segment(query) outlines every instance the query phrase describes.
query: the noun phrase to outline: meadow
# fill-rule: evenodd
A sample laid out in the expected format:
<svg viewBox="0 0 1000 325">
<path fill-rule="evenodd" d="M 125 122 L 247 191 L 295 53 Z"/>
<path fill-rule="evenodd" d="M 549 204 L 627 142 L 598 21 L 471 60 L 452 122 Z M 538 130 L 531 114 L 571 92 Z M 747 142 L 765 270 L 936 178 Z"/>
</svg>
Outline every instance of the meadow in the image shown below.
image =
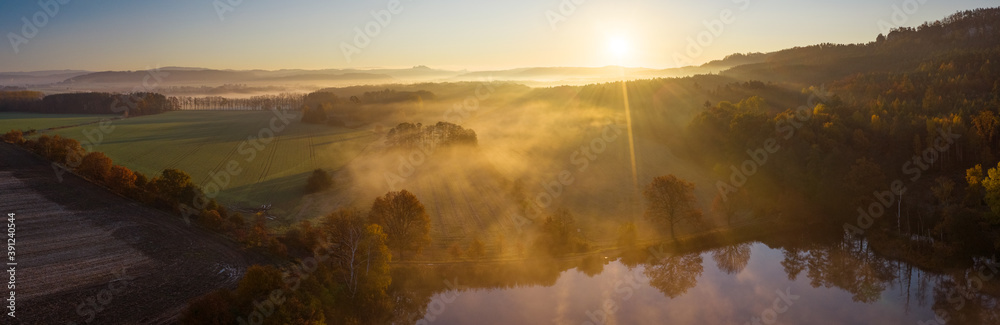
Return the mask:
<svg viewBox="0 0 1000 325">
<path fill-rule="evenodd" d="M 204 188 L 218 188 L 217 200 L 227 205 L 241 207 L 254 207 L 272 203 L 276 214 L 293 209 L 303 194 L 308 174 L 319 167 L 331 172 L 343 166 L 375 138 L 370 130 L 341 128 L 299 123 L 297 114 L 286 122 L 269 111 L 177 111 L 156 115 L 130 118 L 111 122 L 112 128 L 92 150 L 103 152 L 115 162 L 152 177 L 169 168 L 181 169 L 191 175 L 193 181 Z M 55 130 L 46 134 L 72 138 L 87 144 L 86 132 L 94 132 L 95 124 Z"/>
</svg>

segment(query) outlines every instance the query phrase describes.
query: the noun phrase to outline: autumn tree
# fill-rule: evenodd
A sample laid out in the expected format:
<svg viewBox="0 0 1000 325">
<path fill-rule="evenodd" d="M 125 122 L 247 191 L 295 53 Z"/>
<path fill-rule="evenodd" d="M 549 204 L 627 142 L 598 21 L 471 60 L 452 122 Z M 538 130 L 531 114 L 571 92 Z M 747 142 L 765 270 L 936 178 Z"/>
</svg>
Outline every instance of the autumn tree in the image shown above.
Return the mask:
<svg viewBox="0 0 1000 325">
<path fill-rule="evenodd" d="M 391 282 L 390 263 L 392 256 L 387 244 L 387 236 L 381 227 L 376 224 L 368 224 L 365 228 L 365 239 L 361 246 L 366 254 L 366 265 L 362 276 L 360 298 L 359 302 L 362 307 L 361 311 L 365 313 L 364 317 L 374 317 L 379 314 L 390 304 L 387 290 Z"/>
<path fill-rule="evenodd" d="M 966 191 L 965 204 L 967 205 L 976 207 L 981 206 L 983 195 L 983 186 L 982 182 L 985 177 L 983 172 L 982 165 L 977 164 L 977 165 L 966 170 L 966 180 L 968 185 Z"/>
<path fill-rule="evenodd" d="M 174 204 L 192 202 L 196 195 L 200 195 L 200 191 L 194 183 L 189 175 L 181 170 L 173 169 L 164 169 L 160 176 L 150 180 L 149 187 L 154 190 L 156 194 Z"/>
<path fill-rule="evenodd" d="M 3 135 L 3 141 L 14 144 L 20 144 L 24 142 L 22 130 L 10 130 L 10 131 Z"/>
<path fill-rule="evenodd" d="M 1000 120 L 994 112 L 990 110 L 982 110 L 979 114 L 973 117 L 972 121 L 973 127 L 980 138 L 983 142 L 983 154 L 986 155 L 990 153 L 990 149 L 996 137 L 998 128 L 1000 130 Z"/>
<path fill-rule="evenodd" d="M 51 137 L 42 134 L 34 144 L 32 150 L 37 153 L 43 156 L 47 159 L 55 163 L 71 166 L 78 166 L 85 153 L 85 151 L 77 140 L 69 138 L 64 138 L 58 135 Z"/>
<path fill-rule="evenodd" d="M 134 171 L 133 170 L 133 174 L 136 176 L 134 184 L 137 188 L 144 188 L 148 185 L 149 181 L 149 180 L 146 175 L 140 172 Z"/>
<path fill-rule="evenodd" d="M 213 230 L 217 231 L 222 230 L 224 224 L 224 220 L 221 216 L 218 211 L 214 210 L 205 210 L 201 215 L 199 221 L 206 227 Z"/>
<path fill-rule="evenodd" d="M 989 169 L 987 177 L 982 181 L 982 185 L 985 191 L 985 199 L 993 213 L 991 220 L 994 224 L 1000 222 L 1000 162 L 996 168 Z"/>
<path fill-rule="evenodd" d="M 125 193 L 135 185 L 137 178 L 136 174 L 126 167 L 118 165 L 115 165 L 111 167 L 109 175 L 106 181 L 109 186 L 120 193 Z"/>
<path fill-rule="evenodd" d="M 409 251 L 419 254 L 430 241 L 429 233 L 430 229 L 430 218 L 424 207 L 413 194 L 405 190 L 391 191 L 381 197 L 376 198 L 369 213 L 370 222 L 380 225 L 388 237 L 388 246 L 401 253 Z"/>
<path fill-rule="evenodd" d="M 243 277 L 239 282 L 235 291 L 235 295 L 237 298 L 237 307 L 250 306 L 255 299 L 269 296 L 272 290 L 283 289 L 282 272 L 274 266 L 266 265 L 251 265 L 246 271 Z"/>
<path fill-rule="evenodd" d="M 680 179 L 672 175 L 655 177 L 643 192 L 648 205 L 644 216 L 654 223 L 669 229 L 672 239 L 676 240 L 675 230 L 677 226 L 683 222 L 698 222 L 702 217 L 701 211 L 696 208 L 697 200 L 694 194 L 695 184 Z"/>
<path fill-rule="evenodd" d="M 77 171 L 81 174 L 96 181 L 101 182 L 108 180 L 110 175 L 113 164 L 111 159 L 101 152 L 91 152 L 84 156 L 80 164 L 77 168 Z"/>
<path fill-rule="evenodd" d="M 335 267 L 336 279 L 345 286 L 351 299 L 363 294 L 370 298 L 383 295 L 391 280 L 388 268 L 391 255 L 386 244 L 386 235 L 382 230 L 381 226 L 367 223 L 361 211 L 341 209 L 323 218 L 323 227 L 332 242 L 331 262 Z"/>
<path fill-rule="evenodd" d="M 542 251 L 554 256 L 568 253 L 584 251 L 588 249 L 588 245 L 579 234 L 579 229 L 572 214 L 566 208 L 560 208 L 546 218 L 542 224 L 541 232 L 535 243 L 536 251 Z"/>
<path fill-rule="evenodd" d="M 253 223 L 249 225 L 249 229 L 245 236 L 243 236 L 242 241 L 245 247 L 251 248 L 258 247 L 264 247 L 270 244 L 271 237 L 268 232 L 268 228 L 266 224 L 266 217 L 262 214 L 257 214 Z"/>
<path fill-rule="evenodd" d="M 307 180 L 306 191 L 309 193 L 314 193 L 322 191 L 328 189 L 333 185 L 333 181 L 329 174 L 322 169 L 316 169 Z"/>
<path fill-rule="evenodd" d="M 321 124 L 325 122 L 328 117 L 327 112 L 332 109 L 332 105 L 328 103 L 321 103 L 312 108 L 308 105 L 304 105 L 302 109 L 303 113 L 301 121 L 304 123 Z"/>
<path fill-rule="evenodd" d="M 293 228 L 286 232 L 284 237 L 287 247 L 300 255 L 312 252 L 317 246 L 323 237 L 322 228 L 314 226 L 312 222 L 308 220 L 304 220 L 299 223 L 298 227 Z"/>
</svg>

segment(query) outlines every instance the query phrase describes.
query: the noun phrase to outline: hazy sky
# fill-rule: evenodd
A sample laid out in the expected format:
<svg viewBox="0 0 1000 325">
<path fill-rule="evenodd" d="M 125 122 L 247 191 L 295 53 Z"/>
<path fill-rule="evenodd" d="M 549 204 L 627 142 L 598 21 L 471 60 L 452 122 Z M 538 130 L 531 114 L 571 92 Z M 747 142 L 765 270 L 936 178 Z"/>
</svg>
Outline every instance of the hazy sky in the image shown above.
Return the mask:
<svg viewBox="0 0 1000 325">
<path fill-rule="evenodd" d="M 754 0 L 682 1 L 660 0 L 522 0 L 491 1 L 455 0 L 400 0 L 384 27 L 371 14 L 372 10 L 388 12 L 389 0 L 142 0 L 41 0 L 53 3 L 46 12 L 37 0 L 0 0 L 0 27 L 5 41 L 0 48 L 0 71 L 23 71 L 57 69 L 132 70 L 168 66 L 181 66 L 234 69 L 410 67 L 416 65 L 455 69 L 487 69 L 532 66 L 594 66 L 617 65 L 672 68 L 680 58 L 699 64 L 736 52 L 767 51 L 826 42 L 853 43 L 872 41 L 880 31 L 879 20 L 893 24 L 894 7 L 911 9 L 902 26 L 915 26 L 927 20 L 936 20 L 959 10 L 997 6 L 997 0 L 853 0 L 831 1 Z M 705 23 L 718 20 L 726 9 L 733 14 L 716 37 Z M 368 44 L 355 42 L 357 27 L 363 32 L 368 26 Z M 696 42 L 700 33 L 704 46 L 689 48 L 689 39 Z M 355 47 L 349 61 L 344 53 L 343 44 Z M 23 18 L 31 22 L 26 29 Z"/>
</svg>

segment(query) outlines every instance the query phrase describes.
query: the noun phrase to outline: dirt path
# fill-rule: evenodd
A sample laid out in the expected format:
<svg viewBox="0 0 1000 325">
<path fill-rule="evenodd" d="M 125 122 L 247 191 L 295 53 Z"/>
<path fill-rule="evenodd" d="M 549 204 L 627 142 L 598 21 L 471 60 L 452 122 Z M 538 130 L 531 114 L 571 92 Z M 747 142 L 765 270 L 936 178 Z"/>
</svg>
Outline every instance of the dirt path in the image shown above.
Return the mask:
<svg viewBox="0 0 1000 325">
<path fill-rule="evenodd" d="M 188 225 L 178 217 L 140 205 L 67 173 L 62 183 L 58 182 L 50 165 L 36 156 L 0 142 L 0 213 L 17 213 L 17 320 L 23 324 L 150 324 L 175 323 L 180 312 L 189 300 L 220 287 L 234 287 L 250 264 L 266 262 L 265 258 L 241 251 L 235 244 L 199 227 Z"/>
</svg>

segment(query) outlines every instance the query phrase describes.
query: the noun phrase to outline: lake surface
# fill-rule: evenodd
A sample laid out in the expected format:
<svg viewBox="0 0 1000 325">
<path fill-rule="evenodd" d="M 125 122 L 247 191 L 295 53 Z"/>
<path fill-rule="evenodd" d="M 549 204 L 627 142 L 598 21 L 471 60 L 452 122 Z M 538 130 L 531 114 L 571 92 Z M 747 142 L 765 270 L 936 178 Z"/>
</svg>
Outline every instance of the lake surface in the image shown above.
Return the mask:
<svg viewBox="0 0 1000 325">
<path fill-rule="evenodd" d="M 838 244 L 776 249 L 760 243 L 748 243 L 687 255 L 645 259 L 640 263 L 627 263 L 620 259 L 607 258 L 602 269 L 583 271 L 579 267 L 561 271 L 553 285 L 528 285 L 490 289 L 464 288 L 434 293 L 419 324 L 939 324 L 935 310 L 953 323 L 998 323 L 997 298 L 983 293 L 983 286 L 996 288 L 1000 279 L 993 279 L 996 269 L 984 262 L 956 275 L 931 274 L 901 262 L 880 258 L 861 241 L 846 241 Z"/>
</svg>

